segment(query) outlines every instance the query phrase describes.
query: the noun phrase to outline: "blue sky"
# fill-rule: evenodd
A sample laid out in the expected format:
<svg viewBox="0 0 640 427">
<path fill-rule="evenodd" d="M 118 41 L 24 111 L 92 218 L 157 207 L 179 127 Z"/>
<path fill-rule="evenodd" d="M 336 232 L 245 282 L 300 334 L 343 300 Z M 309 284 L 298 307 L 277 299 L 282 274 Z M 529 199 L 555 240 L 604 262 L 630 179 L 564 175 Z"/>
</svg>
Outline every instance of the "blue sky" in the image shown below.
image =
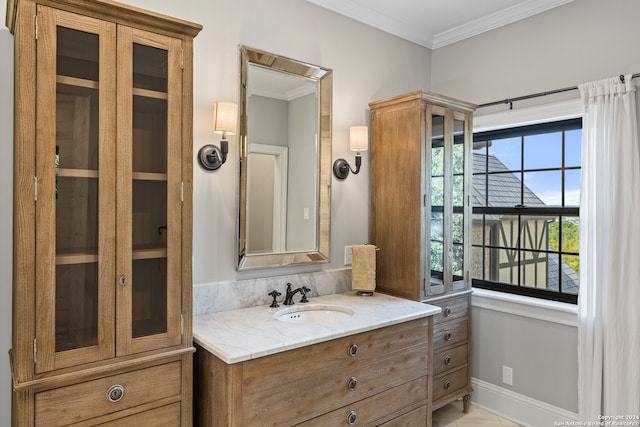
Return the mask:
<svg viewBox="0 0 640 427">
<path fill-rule="evenodd" d="M 536 169 L 557 168 L 562 167 L 562 148 L 561 133 L 558 132 L 524 137 L 524 170 Z M 562 186 L 561 171 L 551 171 L 525 172 L 524 177 L 525 185 L 532 191 L 546 204 L 550 206 L 558 206 L 562 204 L 561 195 Z M 499 140 L 494 140 L 489 148 L 489 154 L 495 156 L 508 168 L 512 170 L 521 170 L 521 141 L 518 137 Z M 581 160 L 581 143 L 582 133 L 580 129 L 565 132 L 565 167 L 580 166 Z M 565 206 L 579 206 L 580 192 L 580 170 L 565 171 Z"/>
</svg>

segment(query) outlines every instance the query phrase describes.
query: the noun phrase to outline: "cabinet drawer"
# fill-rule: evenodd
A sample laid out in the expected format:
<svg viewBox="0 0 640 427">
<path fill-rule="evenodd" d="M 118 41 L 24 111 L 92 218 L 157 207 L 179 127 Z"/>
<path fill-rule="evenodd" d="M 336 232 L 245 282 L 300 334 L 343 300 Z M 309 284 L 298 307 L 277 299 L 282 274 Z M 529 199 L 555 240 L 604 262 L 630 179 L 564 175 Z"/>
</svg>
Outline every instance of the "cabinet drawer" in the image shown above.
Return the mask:
<svg viewBox="0 0 640 427">
<path fill-rule="evenodd" d="M 469 295 L 462 295 L 464 296 L 433 302 L 427 301 L 428 304 L 440 307 L 443 310 L 439 313 L 433 316 L 434 322 L 434 326 L 444 322 L 468 317 L 469 313 Z"/>
<path fill-rule="evenodd" d="M 152 367 L 46 391 L 36 394 L 35 403 L 36 425 L 54 425 L 69 424 L 108 414 L 165 398 L 175 396 L 179 399 L 181 392 L 181 362 L 173 362 L 168 364 Z M 113 386 L 121 386 L 124 391 L 120 399 L 114 402 L 108 400 L 107 393 Z M 117 397 L 118 392 L 114 392 L 113 397 Z"/>
<path fill-rule="evenodd" d="M 381 424 L 381 427 L 423 427 L 431 424 L 427 424 L 428 414 L 426 405 L 418 408 L 393 420 L 383 424 Z"/>
<path fill-rule="evenodd" d="M 365 399 L 348 405 L 303 423 L 299 426 L 309 427 L 314 426 L 322 427 L 329 426 L 349 426 L 349 420 L 354 425 L 360 426 L 372 423 L 403 411 L 410 411 L 414 408 L 409 419 L 413 419 L 415 423 L 399 424 L 392 422 L 383 425 L 388 426 L 401 425 L 406 426 L 413 425 L 423 427 L 426 423 L 427 376 L 420 378 Z M 417 422 L 420 417 L 421 422 Z"/>
<path fill-rule="evenodd" d="M 433 375 L 436 376 L 446 371 L 460 367 L 468 362 L 468 344 L 463 344 L 463 345 L 434 353 L 433 371 Z"/>
<path fill-rule="evenodd" d="M 447 322 L 439 324 L 434 330 L 433 336 L 434 346 L 434 351 L 438 352 L 441 348 L 450 346 L 468 339 L 468 319 L 464 319 L 453 322 Z"/>
<path fill-rule="evenodd" d="M 263 426 L 266 419 L 273 425 L 289 426 L 339 407 L 356 402 L 419 377 L 428 375 L 428 347 L 425 343 L 378 359 L 364 359 L 359 363 L 350 363 L 345 366 L 338 359 L 331 359 L 330 355 L 323 359 L 300 356 L 295 366 L 289 365 L 290 372 L 282 376 L 273 377 L 266 371 L 259 372 L 251 370 L 251 376 L 244 371 L 242 389 L 243 426 Z"/>
<path fill-rule="evenodd" d="M 447 395 L 458 391 L 468 386 L 468 367 L 465 367 L 447 374 L 434 378 L 432 386 L 433 392 L 433 402 L 435 402 L 439 399 Z"/>
<path fill-rule="evenodd" d="M 176 427 L 181 425 L 181 407 L 180 403 L 176 403 L 164 406 L 119 419 L 98 425 L 101 427 L 142 427 L 146 426 L 161 427 Z"/>
</svg>

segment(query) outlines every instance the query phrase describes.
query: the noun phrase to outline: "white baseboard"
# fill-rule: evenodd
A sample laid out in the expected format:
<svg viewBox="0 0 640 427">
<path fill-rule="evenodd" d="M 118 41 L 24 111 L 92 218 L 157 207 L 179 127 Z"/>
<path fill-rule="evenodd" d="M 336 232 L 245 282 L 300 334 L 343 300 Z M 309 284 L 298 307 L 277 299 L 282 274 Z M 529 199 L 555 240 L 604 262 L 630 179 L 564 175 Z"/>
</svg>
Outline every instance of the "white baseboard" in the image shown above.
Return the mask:
<svg viewBox="0 0 640 427">
<path fill-rule="evenodd" d="M 512 391 L 472 377 L 472 386 L 474 391 L 471 395 L 471 400 L 473 404 L 524 426 L 531 427 L 540 427 L 557 426 L 567 421 L 577 421 L 578 414 L 566 410 L 531 398 Z"/>
</svg>

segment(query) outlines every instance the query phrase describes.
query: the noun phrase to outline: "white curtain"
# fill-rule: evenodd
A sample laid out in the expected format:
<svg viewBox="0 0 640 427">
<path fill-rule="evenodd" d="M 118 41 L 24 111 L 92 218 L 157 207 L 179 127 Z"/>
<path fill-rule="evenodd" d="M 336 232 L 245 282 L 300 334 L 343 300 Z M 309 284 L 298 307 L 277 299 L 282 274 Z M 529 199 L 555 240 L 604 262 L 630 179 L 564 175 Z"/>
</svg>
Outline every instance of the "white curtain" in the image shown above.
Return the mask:
<svg viewBox="0 0 640 427">
<path fill-rule="evenodd" d="M 599 421 L 599 416 L 640 415 L 640 155 L 636 112 L 635 89 L 630 74 L 621 79 L 617 77 L 580 85 L 579 89 L 584 103 L 581 200 L 580 211 L 580 268 L 578 361 L 579 365 L 579 412 L 582 421 Z"/>
</svg>

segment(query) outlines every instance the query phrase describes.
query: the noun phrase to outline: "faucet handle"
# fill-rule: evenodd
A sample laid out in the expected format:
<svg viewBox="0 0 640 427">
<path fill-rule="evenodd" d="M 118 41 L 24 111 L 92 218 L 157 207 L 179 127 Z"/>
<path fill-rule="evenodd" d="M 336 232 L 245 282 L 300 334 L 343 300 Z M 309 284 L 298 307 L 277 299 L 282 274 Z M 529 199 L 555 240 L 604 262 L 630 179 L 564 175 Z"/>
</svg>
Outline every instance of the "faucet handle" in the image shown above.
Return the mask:
<svg viewBox="0 0 640 427">
<path fill-rule="evenodd" d="M 305 286 L 303 286 L 302 285 L 301 290 L 302 297 L 300 301 L 301 303 L 305 303 L 309 302 L 307 298 L 306 293 L 311 291 L 311 289 Z"/>
<path fill-rule="evenodd" d="M 272 296 L 273 300 L 270 306 L 271 308 L 275 308 L 279 307 L 279 305 L 276 300 L 277 298 L 278 297 L 282 295 L 281 293 L 275 290 L 271 291 L 273 292 L 268 293 L 269 296 Z"/>
</svg>

